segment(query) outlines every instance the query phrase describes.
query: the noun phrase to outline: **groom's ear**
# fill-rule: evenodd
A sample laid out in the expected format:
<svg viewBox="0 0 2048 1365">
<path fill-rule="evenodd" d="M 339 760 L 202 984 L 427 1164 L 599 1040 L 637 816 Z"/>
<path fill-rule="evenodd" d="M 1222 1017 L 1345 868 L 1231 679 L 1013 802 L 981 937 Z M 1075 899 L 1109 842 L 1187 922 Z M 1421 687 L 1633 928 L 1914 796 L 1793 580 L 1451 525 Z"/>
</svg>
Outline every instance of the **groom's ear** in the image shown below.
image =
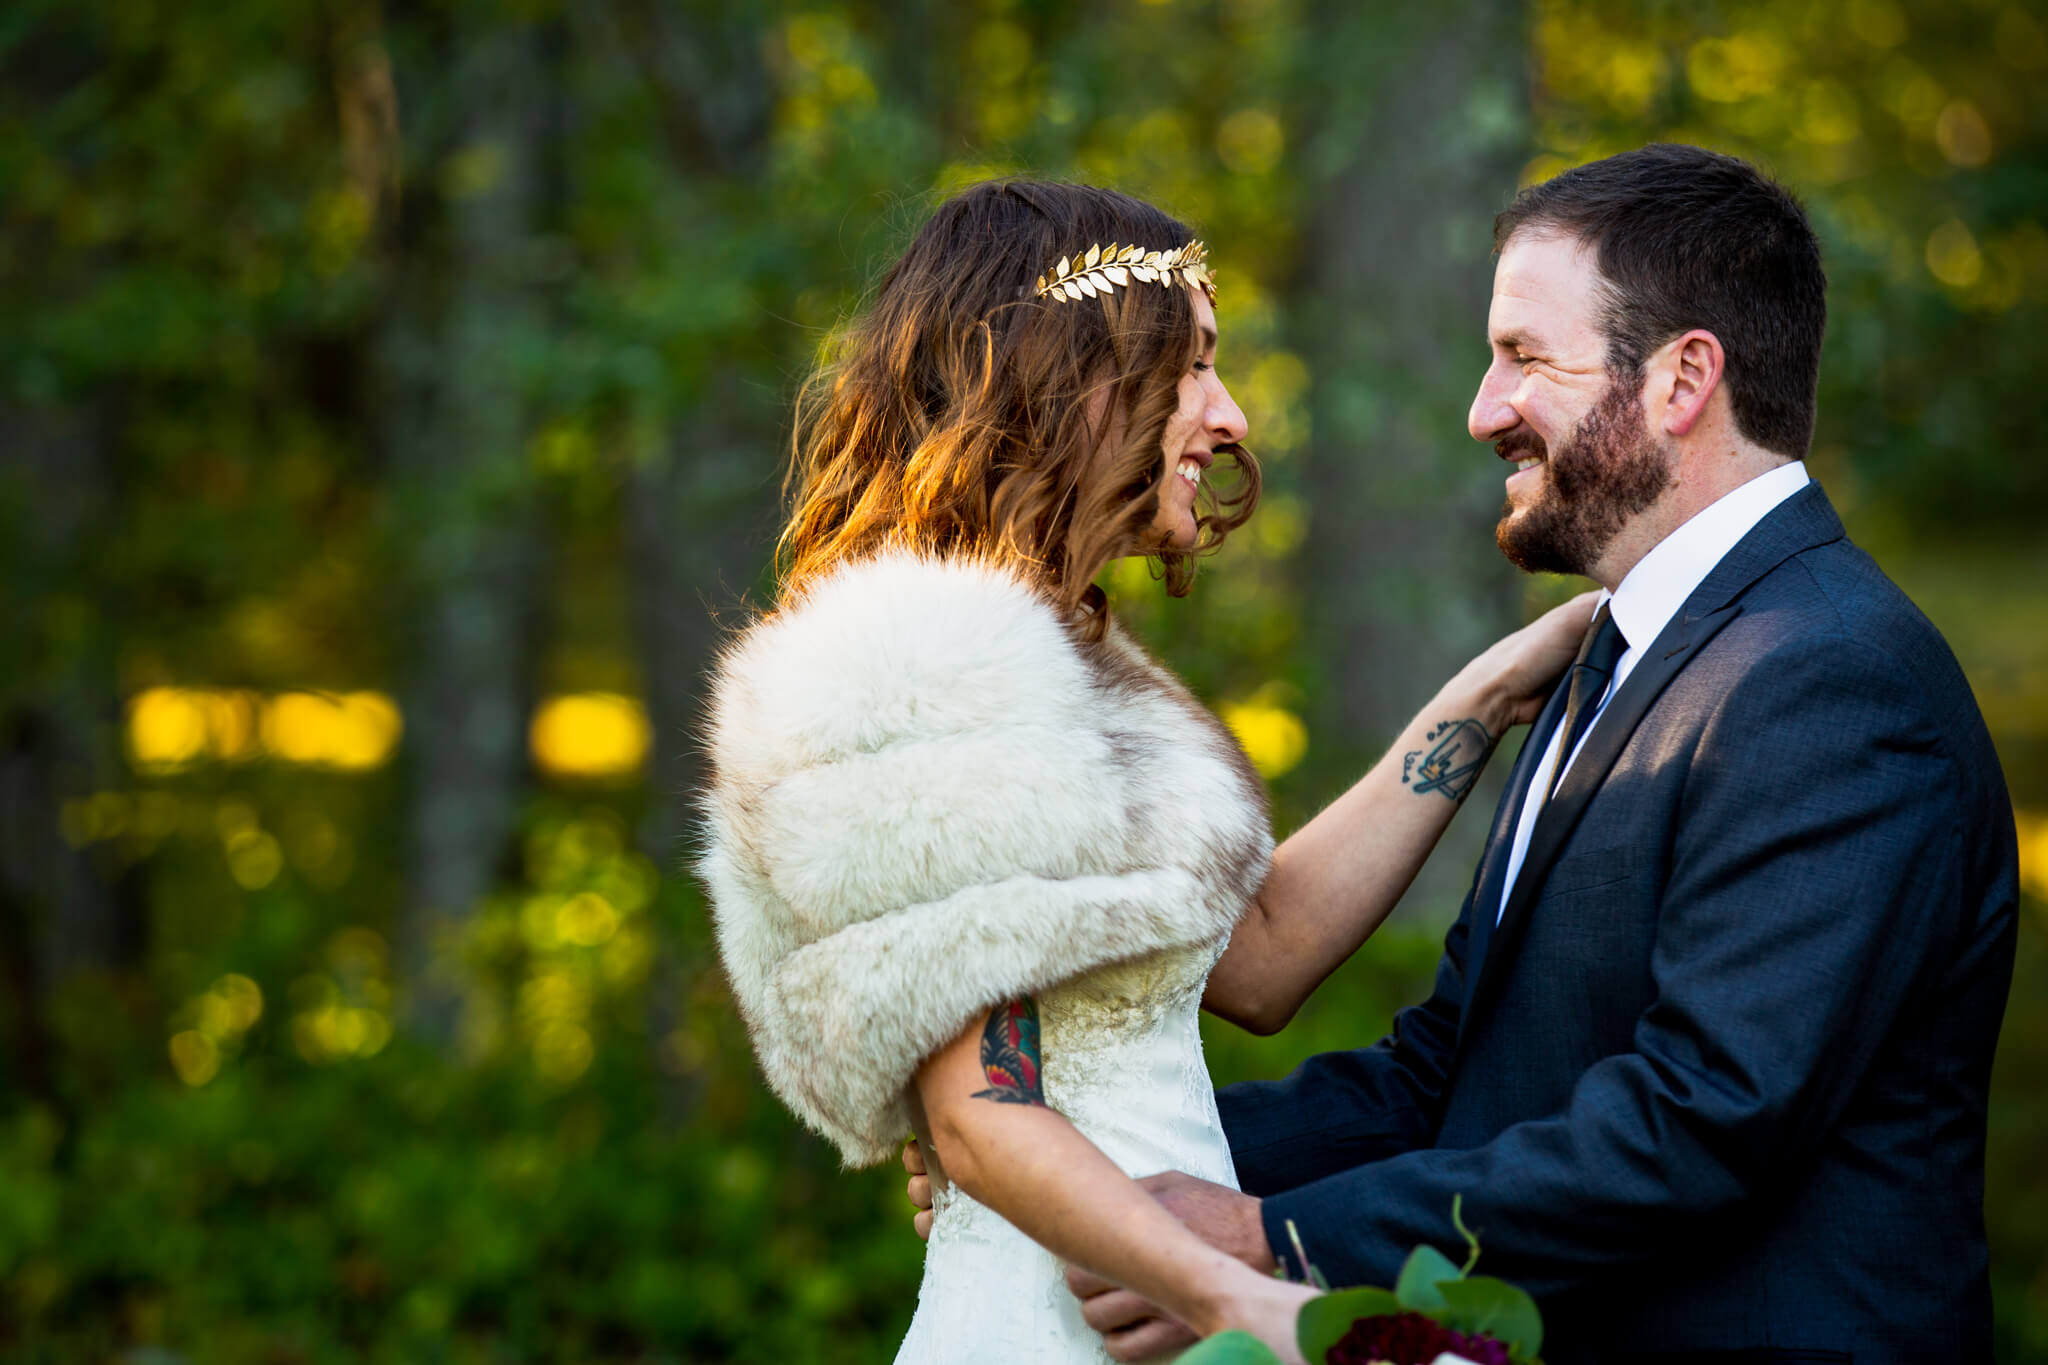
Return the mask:
<svg viewBox="0 0 2048 1365">
<path fill-rule="evenodd" d="M 1646 402 L 1651 426 L 1675 438 L 1690 434 L 1707 412 L 1714 396 L 1720 388 L 1725 366 L 1725 354 L 1717 336 L 1703 329 L 1693 329 L 1671 340 L 1652 356 L 1646 368 Z"/>
</svg>

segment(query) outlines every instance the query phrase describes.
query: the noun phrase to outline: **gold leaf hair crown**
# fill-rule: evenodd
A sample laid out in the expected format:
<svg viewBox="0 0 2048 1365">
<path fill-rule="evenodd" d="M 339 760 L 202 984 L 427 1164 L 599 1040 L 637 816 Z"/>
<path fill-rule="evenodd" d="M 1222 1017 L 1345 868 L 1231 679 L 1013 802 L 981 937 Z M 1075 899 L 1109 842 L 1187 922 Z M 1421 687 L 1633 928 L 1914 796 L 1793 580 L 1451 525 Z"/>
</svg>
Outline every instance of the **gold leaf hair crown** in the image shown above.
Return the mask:
<svg viewBox="0 0 2048 1365">
<path fill-rule="evenodd" d="M 1146 250 L 1134 245 L 1092 245 L 1083 256 L 1062 257 L 1050 274 L 1038 277 L 1035 296 L 1064 301 L 1107 294 L 1117 287 L 1128 287 L 1134 280 L 1172 288 L 1181 284 L 1202 289 L 1213 302 L 1216 288 L 1207 266 L 1207 246 L 1199 239 L 1169 251 Z"/>
</svg>

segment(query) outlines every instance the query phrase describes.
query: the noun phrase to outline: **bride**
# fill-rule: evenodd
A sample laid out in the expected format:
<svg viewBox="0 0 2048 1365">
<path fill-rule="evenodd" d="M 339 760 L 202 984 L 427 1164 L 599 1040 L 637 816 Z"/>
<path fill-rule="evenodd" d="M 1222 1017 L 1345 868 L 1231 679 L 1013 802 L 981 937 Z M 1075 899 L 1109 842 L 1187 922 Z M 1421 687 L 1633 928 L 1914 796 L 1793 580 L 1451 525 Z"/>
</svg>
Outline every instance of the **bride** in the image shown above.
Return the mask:
<svg viewBox="0 0 2048 1365">
<path fill-rule="evenodd" d="M 1117 556 L 1154 554 L 1175 597 L 1189 592 L 1195 559 L 1251 515 L 1259 483 L 1241 414 L 1216 371 L 1217 330 L 1205 246 L 1159 209 L 1104 189 L 1013 180 L 974 186 L 936 210 L 800 402 L 776 608 L 734 640 L 718 664 L 706 727 L 712 767 L 701 873 L 711 893 L 723 959 L 770 1087 L 854 1167 L 884 1162 L 913 1131 L 928 1160 L 936 1204 L 919 1303 L 898 1362 L 1105 1361 L 1061 1275 L 1068 1262 L 1132 1288 L 1202 1333 L 1244 1327 L 1295 1360 L 1291 1319 L 1310 1290 L 1257 1272 L 1192 1235 L 1132 1178 L 1170 1168 L 1236 1186 L 1199 1043 L 1198 1006 L 1259 1032 L 1274 1031 L 1387 914 L 1430 851 L 1503 730 L 1529 719 L 1580 639 L 1590 607 L 1571 603 L 1492 647 L 1447 684 L 1371 774 L 1275 852 L 1262 786 L 1227 730 L 1126 632 L 1094 579 Z M 1227 497 L 1210 477 L 1221 460 L 1239 475 Z"/>
</svg>

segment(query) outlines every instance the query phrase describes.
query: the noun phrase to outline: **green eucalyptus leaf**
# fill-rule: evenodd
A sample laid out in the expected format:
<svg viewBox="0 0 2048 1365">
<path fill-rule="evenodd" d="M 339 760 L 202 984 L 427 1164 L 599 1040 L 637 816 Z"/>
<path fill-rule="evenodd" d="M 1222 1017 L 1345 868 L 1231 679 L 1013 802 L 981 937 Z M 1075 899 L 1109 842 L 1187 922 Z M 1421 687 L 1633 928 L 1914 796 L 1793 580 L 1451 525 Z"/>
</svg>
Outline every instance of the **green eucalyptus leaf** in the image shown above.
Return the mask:
<svg viewBox="0 0 2048 1365">
<path fill-rule="evenodd" d="M 1438 1317 L 1446 1326 L 1463 1333 L 1486 1332 L 1509 1345 L 1519 1359 L 1533 1357 L 1541 1349 L 1543 1328 L 1535 1301 L 1524 1291 L 1504 1281 L 1489 1277 L 1472 1277 L 1438 1285 L 1447 1306 Z"/>
<path fill-rule="evenodd" d="M 1391 1291 L 1375 1288 L 1353 1288 L 1321 1295 L 1306 1302 L 1297 1317 L 1297 1342 L 1306 1359 L 1318 1364 L 1326 1359 L 1327 1353 L 1350 1329 L 1357 1319 L 1398 1313 L 1406 1311 Z"/>
<path fill-rule="evenodd" d="M 1280 1357 L 1255 1336 L 1243 1331 L 1229 1331 L 1209 1337 L 1176 1358 L 1179 1365 L 1280 1365 Z"/>
<path fill-rule="evenodd" d="M 1419 1244 L 1406 1261 L 1397 1280 L 1394 1293 L 1403 1307 L 1416 1312 L 1433 1312 L 1444 1307 L 1447 1300 L 1437 1287 L 1444 1281 L 1455 1281 L 1461 1276 L 1458 1267 L 1434 1247 Z"/>
</svg>

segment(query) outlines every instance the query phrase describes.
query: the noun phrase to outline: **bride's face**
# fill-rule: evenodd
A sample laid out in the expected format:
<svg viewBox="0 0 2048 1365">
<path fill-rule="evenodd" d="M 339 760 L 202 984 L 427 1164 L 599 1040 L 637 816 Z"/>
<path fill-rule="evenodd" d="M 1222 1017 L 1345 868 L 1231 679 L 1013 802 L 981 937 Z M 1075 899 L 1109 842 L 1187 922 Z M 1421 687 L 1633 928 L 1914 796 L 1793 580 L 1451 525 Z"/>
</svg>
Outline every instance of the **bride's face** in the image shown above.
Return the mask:
<svg viewBox="0 0 2048 1365">
<path fill-rule="evenodd" d="M 1212 305 L 1203 290 L 1190 287 L 1199 341 L 1199 356 L 1179 382 L 1179 407 L 1166 425 L 1162 439 L 1163 472 L 1167 476 L 1152 527 L 1151 548 L 1192 549 L 1198 542 L 1196 499 L 1199 483 L 1214 462 L 1216 449 L 1243 441 L 1247 434 L 1247 422 L 1216 371 L 1217 327 Z"/>
</svg>

